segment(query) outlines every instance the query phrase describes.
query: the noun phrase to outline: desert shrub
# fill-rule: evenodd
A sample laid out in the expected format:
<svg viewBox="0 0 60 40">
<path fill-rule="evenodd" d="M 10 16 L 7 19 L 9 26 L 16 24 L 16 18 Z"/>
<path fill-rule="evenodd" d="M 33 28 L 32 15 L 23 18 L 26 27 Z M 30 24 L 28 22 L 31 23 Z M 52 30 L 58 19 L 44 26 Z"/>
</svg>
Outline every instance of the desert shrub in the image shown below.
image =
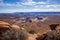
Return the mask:
<svg viewBox="0 0 60 40">
<path fill-rule="evenodd" d="M 0 40 L 26 40 L 28 36 L 28 33 L 26 31 L 19 29 L 10 29 L 12 30 L 7 30 L 7 31 L 2 33 L 2 37 L 0 37 Z"/>
<path fill-rule="evenodd" d="M 28 33 L 33 34 L 37 33 L 38 32 L 34 30 L 34 29 L 26 27 L 27 28 L 25 28 Z"/>
<path fill-rule="evenodd" d="M 47 33 L 37 37 L 36 39 L 39 40 L 60 40 L 60 29 L 58 33 L 57 30 L 54 30 L 52 31 L 51 31 Z"/>
<path fill-rule="evenodd" d="M 28 31 L 30 34 L 35 34 L 37 32 L 35 30 L 31 29 Z"/>
</svg>

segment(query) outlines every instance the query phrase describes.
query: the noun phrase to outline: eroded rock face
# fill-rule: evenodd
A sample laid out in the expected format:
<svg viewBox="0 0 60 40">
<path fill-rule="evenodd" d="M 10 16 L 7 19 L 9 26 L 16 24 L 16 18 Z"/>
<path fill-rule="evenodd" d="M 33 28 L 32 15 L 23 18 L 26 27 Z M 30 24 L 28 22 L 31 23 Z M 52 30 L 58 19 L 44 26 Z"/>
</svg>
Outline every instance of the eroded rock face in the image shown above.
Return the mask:
<svg viewBox="0 0 60 40">
<path fill-rule="evenodd" d="M 11 25 L 12 28 L 16 29 L 20 29 L 21 28 L 17 25 Z"/>
<path fill-rule="evenodd" d="M 52 30 L 54 31 L 47 32 L 47 33 L 37 37 L 36 40 L 60 40 L 60 30 Z"/>
<path fill-rule="evenodd" d="M 60 40 L 60 31 L 59 24 L 51 24 L 50 26 L 49 24 L 51 31 L 47 32 L 46 33 L 42 35 L 37 37 L 36 40 Z"/>
<path fill-rule="evenodd" d="M 14 25 L 10 25 L 10 24 L 6 22 L 0 21 L 0 30 L 2 30 L 6 29 L 4 30 L 14 28 L 14 29 L 18 29 L 21 28 L 17 25 L 12 24 Z"/>
<path fill-rule="evenodd" d="M 10 24 L 6 22 L 0 21 L 0 27 L 2 27 L 9 28 L 10 26 Z"/>
<path fill-rule="evenodd" d="M 10 28 L 10 24 L 5 22 L 0 21 L 0 33 L 9 29 Z"/>
<path fill-rule="evenodd" d="M 49 25 L 51 29 L 52 30 L 56 30 L 57 26 L 59 26 L 59 24 L 53 24 Z"/>
<path fill-rule="evenodd" d="M 59 35 L 60 37 L 60 30 L 55 28 L 58 28 L 59 24 L 51 24 L 50 27 L 51 29 L 52 30 L 43 35 L 45 37 L 42 37 L 42 40 L 60 40 Z"/>
</svg>

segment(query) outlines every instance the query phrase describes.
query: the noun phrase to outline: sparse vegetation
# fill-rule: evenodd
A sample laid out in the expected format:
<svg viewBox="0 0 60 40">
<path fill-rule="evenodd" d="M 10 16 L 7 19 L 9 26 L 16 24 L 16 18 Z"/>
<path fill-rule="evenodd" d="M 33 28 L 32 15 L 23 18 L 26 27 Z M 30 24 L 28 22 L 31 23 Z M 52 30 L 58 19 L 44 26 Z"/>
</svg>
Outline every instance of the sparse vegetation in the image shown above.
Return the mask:
<svg viewBox="0 0 60 40">
<path fill-rule="evenodd" d="M 38 32 L 31 28 L 26 28 L 26 31 L 31 34 L 34 34 Z"/>
<path fill-rule="evenodd" d="M 26 40 L 28 36 L 28 33 L 26 31 L 22 30 L 14 29 L 10 29 L 12 30 L 7 30 L 7 31 L 2 33 L 2 37 L 0 37 L 0 40 Z"/>
<path fill-rule="evenodd" d="M 55 30 L 51 31 L 47 33 L 37 37 L 36 39 L 39 40 L 60 40 L 60 30 Z M 59 32 L 58 33 L 58 31 L 59 31 Z"/>
<path fill-rule="evenodd" d="M 31 34 L 33 34 L 37 32 L 31 29 L 29 32 Z"/>
</svg>

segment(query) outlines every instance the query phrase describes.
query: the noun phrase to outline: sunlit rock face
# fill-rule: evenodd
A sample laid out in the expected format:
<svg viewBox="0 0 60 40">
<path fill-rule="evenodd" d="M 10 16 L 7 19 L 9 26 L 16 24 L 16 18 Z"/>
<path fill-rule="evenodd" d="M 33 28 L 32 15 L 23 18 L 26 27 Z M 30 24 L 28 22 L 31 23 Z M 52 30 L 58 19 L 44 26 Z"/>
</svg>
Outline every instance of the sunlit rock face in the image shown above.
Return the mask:
<svg viewBox="0 0 60 40">
<path fill-rule="evenodd" d="M 0 27 L 4 27 L 9 28 L 10 24 L 6 22 L 0 21 Z"/>
<path fill-rule="evenodd" d="M 12 25 L 11 27 L 15 29 L 19 29 L 21 28 L 17 25 Z"/>
<path fill-rule="evenodd" d="M 12 25 L 10 25 L 10 24 L 6 22 L 0 21 L 0 28 L 15 28 L 16 29 L 21 28 L 19 26 L 14 24 Z"/>
<path fill-rule="evenodd" d="M 6 30 L 10 28 L 10 24 L 2 21 L 0 21 L 0 32 L 6 31 Z"/>
</svg>

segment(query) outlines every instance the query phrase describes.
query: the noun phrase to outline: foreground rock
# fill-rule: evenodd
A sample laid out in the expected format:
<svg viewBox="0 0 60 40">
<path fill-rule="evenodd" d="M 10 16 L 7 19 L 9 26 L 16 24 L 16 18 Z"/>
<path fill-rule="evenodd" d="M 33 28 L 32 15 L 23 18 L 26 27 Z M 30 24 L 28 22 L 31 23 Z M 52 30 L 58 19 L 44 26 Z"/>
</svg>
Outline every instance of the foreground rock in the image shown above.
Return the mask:
<svg viewBox="0 0 60 40">
<path fill-rule="evenodd" d="M 60 30 L 58 26 L 60 25 L 57 24 L 52 24 L 50 25 L 51 31 L 48 32 L 42 35 L 37 37 L 36 40 L 60 40 Z"/>
</svg>

